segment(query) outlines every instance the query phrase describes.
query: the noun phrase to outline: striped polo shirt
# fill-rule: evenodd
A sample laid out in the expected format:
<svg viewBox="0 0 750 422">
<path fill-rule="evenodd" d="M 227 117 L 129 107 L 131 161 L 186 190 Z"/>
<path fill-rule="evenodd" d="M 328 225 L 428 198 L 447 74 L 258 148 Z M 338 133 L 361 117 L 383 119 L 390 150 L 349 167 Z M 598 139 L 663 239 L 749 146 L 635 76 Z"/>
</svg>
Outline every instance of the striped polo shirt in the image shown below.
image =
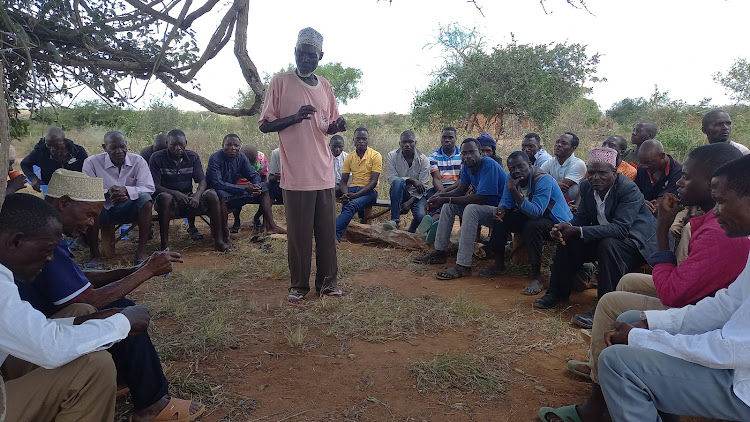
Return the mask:
<svg viewBox="0 0 750 422">
<path fill-rule="evenodd" d="M 441 145 L 440 147 L 431 153 L 429 157 L 430 161 L 430 174 L 434 173 L 435 171 L 439 171 L 441 180 L 444 186 L 450 186 L 460 179 L 461 168 L 462 164 L 461 159 L 460 150 L 458 146 L 456 146 L 453 154 L 449 156 L 444 153 Z"/>
</svg>

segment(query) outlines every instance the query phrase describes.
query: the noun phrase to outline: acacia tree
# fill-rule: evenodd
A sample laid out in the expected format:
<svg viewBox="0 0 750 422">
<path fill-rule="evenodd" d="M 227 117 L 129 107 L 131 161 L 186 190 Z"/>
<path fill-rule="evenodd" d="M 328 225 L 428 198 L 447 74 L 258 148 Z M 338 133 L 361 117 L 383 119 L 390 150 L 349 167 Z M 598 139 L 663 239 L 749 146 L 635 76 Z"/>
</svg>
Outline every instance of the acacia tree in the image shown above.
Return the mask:
<svg viewBox="0 0 750 422">
<path fill-rule="evenodd" d="M 437 42 L 447 53 L 447 62 L 427 89 L 417 94 L 413 103 L 413 116 L 417 123 L 453 123 L 469 131 L 478 128 L 484 131 L 493 131 L 497 136 L 503 132 L 505 117 L 511 115 L 530 119 L 536 123 L 543 125 L 549 123 L 560 107 L 589 91 L 585 84 L 600 80 L 595 75 L 599 59 L 598 53 L 588 57 L 585 45 L 575 44 L 526 45 L 512 42 L 506 46 L 496 46 L 487 54 L 481 38 L 474 29 L 468 30 L 454 25 L 440 30 Z"/>
</svg>

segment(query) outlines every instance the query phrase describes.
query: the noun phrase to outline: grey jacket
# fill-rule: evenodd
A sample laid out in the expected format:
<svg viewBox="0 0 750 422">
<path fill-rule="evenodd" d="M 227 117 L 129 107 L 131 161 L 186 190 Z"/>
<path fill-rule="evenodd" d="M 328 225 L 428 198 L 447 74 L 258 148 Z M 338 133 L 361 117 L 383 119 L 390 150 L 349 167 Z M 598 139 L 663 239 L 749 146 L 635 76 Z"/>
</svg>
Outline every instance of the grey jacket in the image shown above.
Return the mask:
<svg viewBox="0 0 750 422">
<path fill-rule="evenodd" d="M 401 149 L 399 148 L 389 152 L 387 159 L 387 177 L 390 185 L 397 179 L 405 179 L 413 178 L 420 181 L 424 187 L 426 192 L 430 179 L 430 159 L 419 151 L 415 149 L 415 155 L 411 168 L 404 158 Z M 420 200 L 424 195 L 417 192 L 415 186 L 408 186 L 407 190 L 410 196 L 415 197 Z"/>
<path fill-rule="evenodd" d="M 625 176 L 618 173 L 605 202 L 605 215 L 610 224 L 606 225 L 598 225 L 596 203 L 594 197 L 595 192 L 588 181 L 583 179 L 580 183 L 581 199 L 578 210 L 570 222 L 574 226 L 583 227 L 583 242 L 590 242 L 608 238 L 631 239 L 636 245 L 642 256 L 647 259 L 657 250 L 656 239 L 656 219 L 645 204 L 643 196 L 635 183 Z"/>
</svg>

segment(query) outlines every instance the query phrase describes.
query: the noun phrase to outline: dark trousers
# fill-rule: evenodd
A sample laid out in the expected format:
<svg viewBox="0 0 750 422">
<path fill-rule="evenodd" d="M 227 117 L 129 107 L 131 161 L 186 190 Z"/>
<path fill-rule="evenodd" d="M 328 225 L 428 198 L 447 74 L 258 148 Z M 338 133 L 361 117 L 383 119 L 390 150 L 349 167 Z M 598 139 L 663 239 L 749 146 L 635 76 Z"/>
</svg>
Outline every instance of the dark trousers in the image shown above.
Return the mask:
<svg viewBox="0 0 750 422">
<path fill-rule="evenodd" d="M 315 287 L 318 292 L 337 287 L 337 266 L 335 224 L 336 212 L 334 194 L 334 188 L 322 190 L 310 191 L 295 191 L 283 190 L 286 216 L 287 230 L 288 260 L 291 279 L 290 291 L 306 294 L 310 291 L 309 281 L 311 269 L 313 235 L 315 239 L 316 263 L 316 270 Z"/>
<path fill-rule="evenodd" d="M 505 245 L 509 233 L 521 233 L 526 245 L 528 256 L 528 263 L 533 267 L 540 267 L 541 263 L 544 240 L 551 240 L 550 232 L 555 223 L 550 219 L 546 217 L 537 218 L 533 219 L 516 209 L 506 211 L 503 221 L 495 220 L 490 239 L 489 248 L 497 255 L 496 262 L 503 262 L 505 251 Z"/>
<path fill-rule="evenodd" d="M 598 261 L 598 298 L 609 292 L 614 291 L 621 277 L 625 274 L 636 269 L 646 262 L 633 241 L 629 239 L 606 238 L 595 242 L 586 243 L 581 239 L 576 237 L 566 241 L 566 245 L 558 245 L 552 268 L 548 293 L 559 299 L 566 300 L 570 295 L 575 275 L 583 263 L 588 262 Z"/>
<path fill-rule="evenodd" d="M 159 357 L 148 334 L 141 334 L 127 337 L 111 346 L 108 350 L 112 356 L 117 371 L 118 379 L 123 381 L 129 387 L 134 409 L 140 410 L 152 405 L 168 393 L 168 382 L 164 375 Z M 126 307 L 136 305 L 132 300 L 122 298 L 107 305 L 103 309 Z"/>
</svg>

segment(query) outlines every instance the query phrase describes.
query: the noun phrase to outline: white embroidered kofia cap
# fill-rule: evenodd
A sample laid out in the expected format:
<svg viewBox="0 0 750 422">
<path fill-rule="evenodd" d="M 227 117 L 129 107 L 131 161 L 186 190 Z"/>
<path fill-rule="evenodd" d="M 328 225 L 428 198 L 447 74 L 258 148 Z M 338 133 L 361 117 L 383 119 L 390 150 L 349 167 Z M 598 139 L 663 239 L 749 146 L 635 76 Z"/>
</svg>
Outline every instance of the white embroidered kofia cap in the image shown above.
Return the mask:
<svg viewBox="0 0 750 422">
<path fill-rule="evenodd" d="M 46 195 L 53 198 L 59 198 L 63 196 L 67 196 L 76 201 L 91 202 L 105 202 L 103 183 L 103 178 L 91 177 L 79 172 L 63 169 L 57 169 L 53 174 L 48 187 Z"/>
</svg>

